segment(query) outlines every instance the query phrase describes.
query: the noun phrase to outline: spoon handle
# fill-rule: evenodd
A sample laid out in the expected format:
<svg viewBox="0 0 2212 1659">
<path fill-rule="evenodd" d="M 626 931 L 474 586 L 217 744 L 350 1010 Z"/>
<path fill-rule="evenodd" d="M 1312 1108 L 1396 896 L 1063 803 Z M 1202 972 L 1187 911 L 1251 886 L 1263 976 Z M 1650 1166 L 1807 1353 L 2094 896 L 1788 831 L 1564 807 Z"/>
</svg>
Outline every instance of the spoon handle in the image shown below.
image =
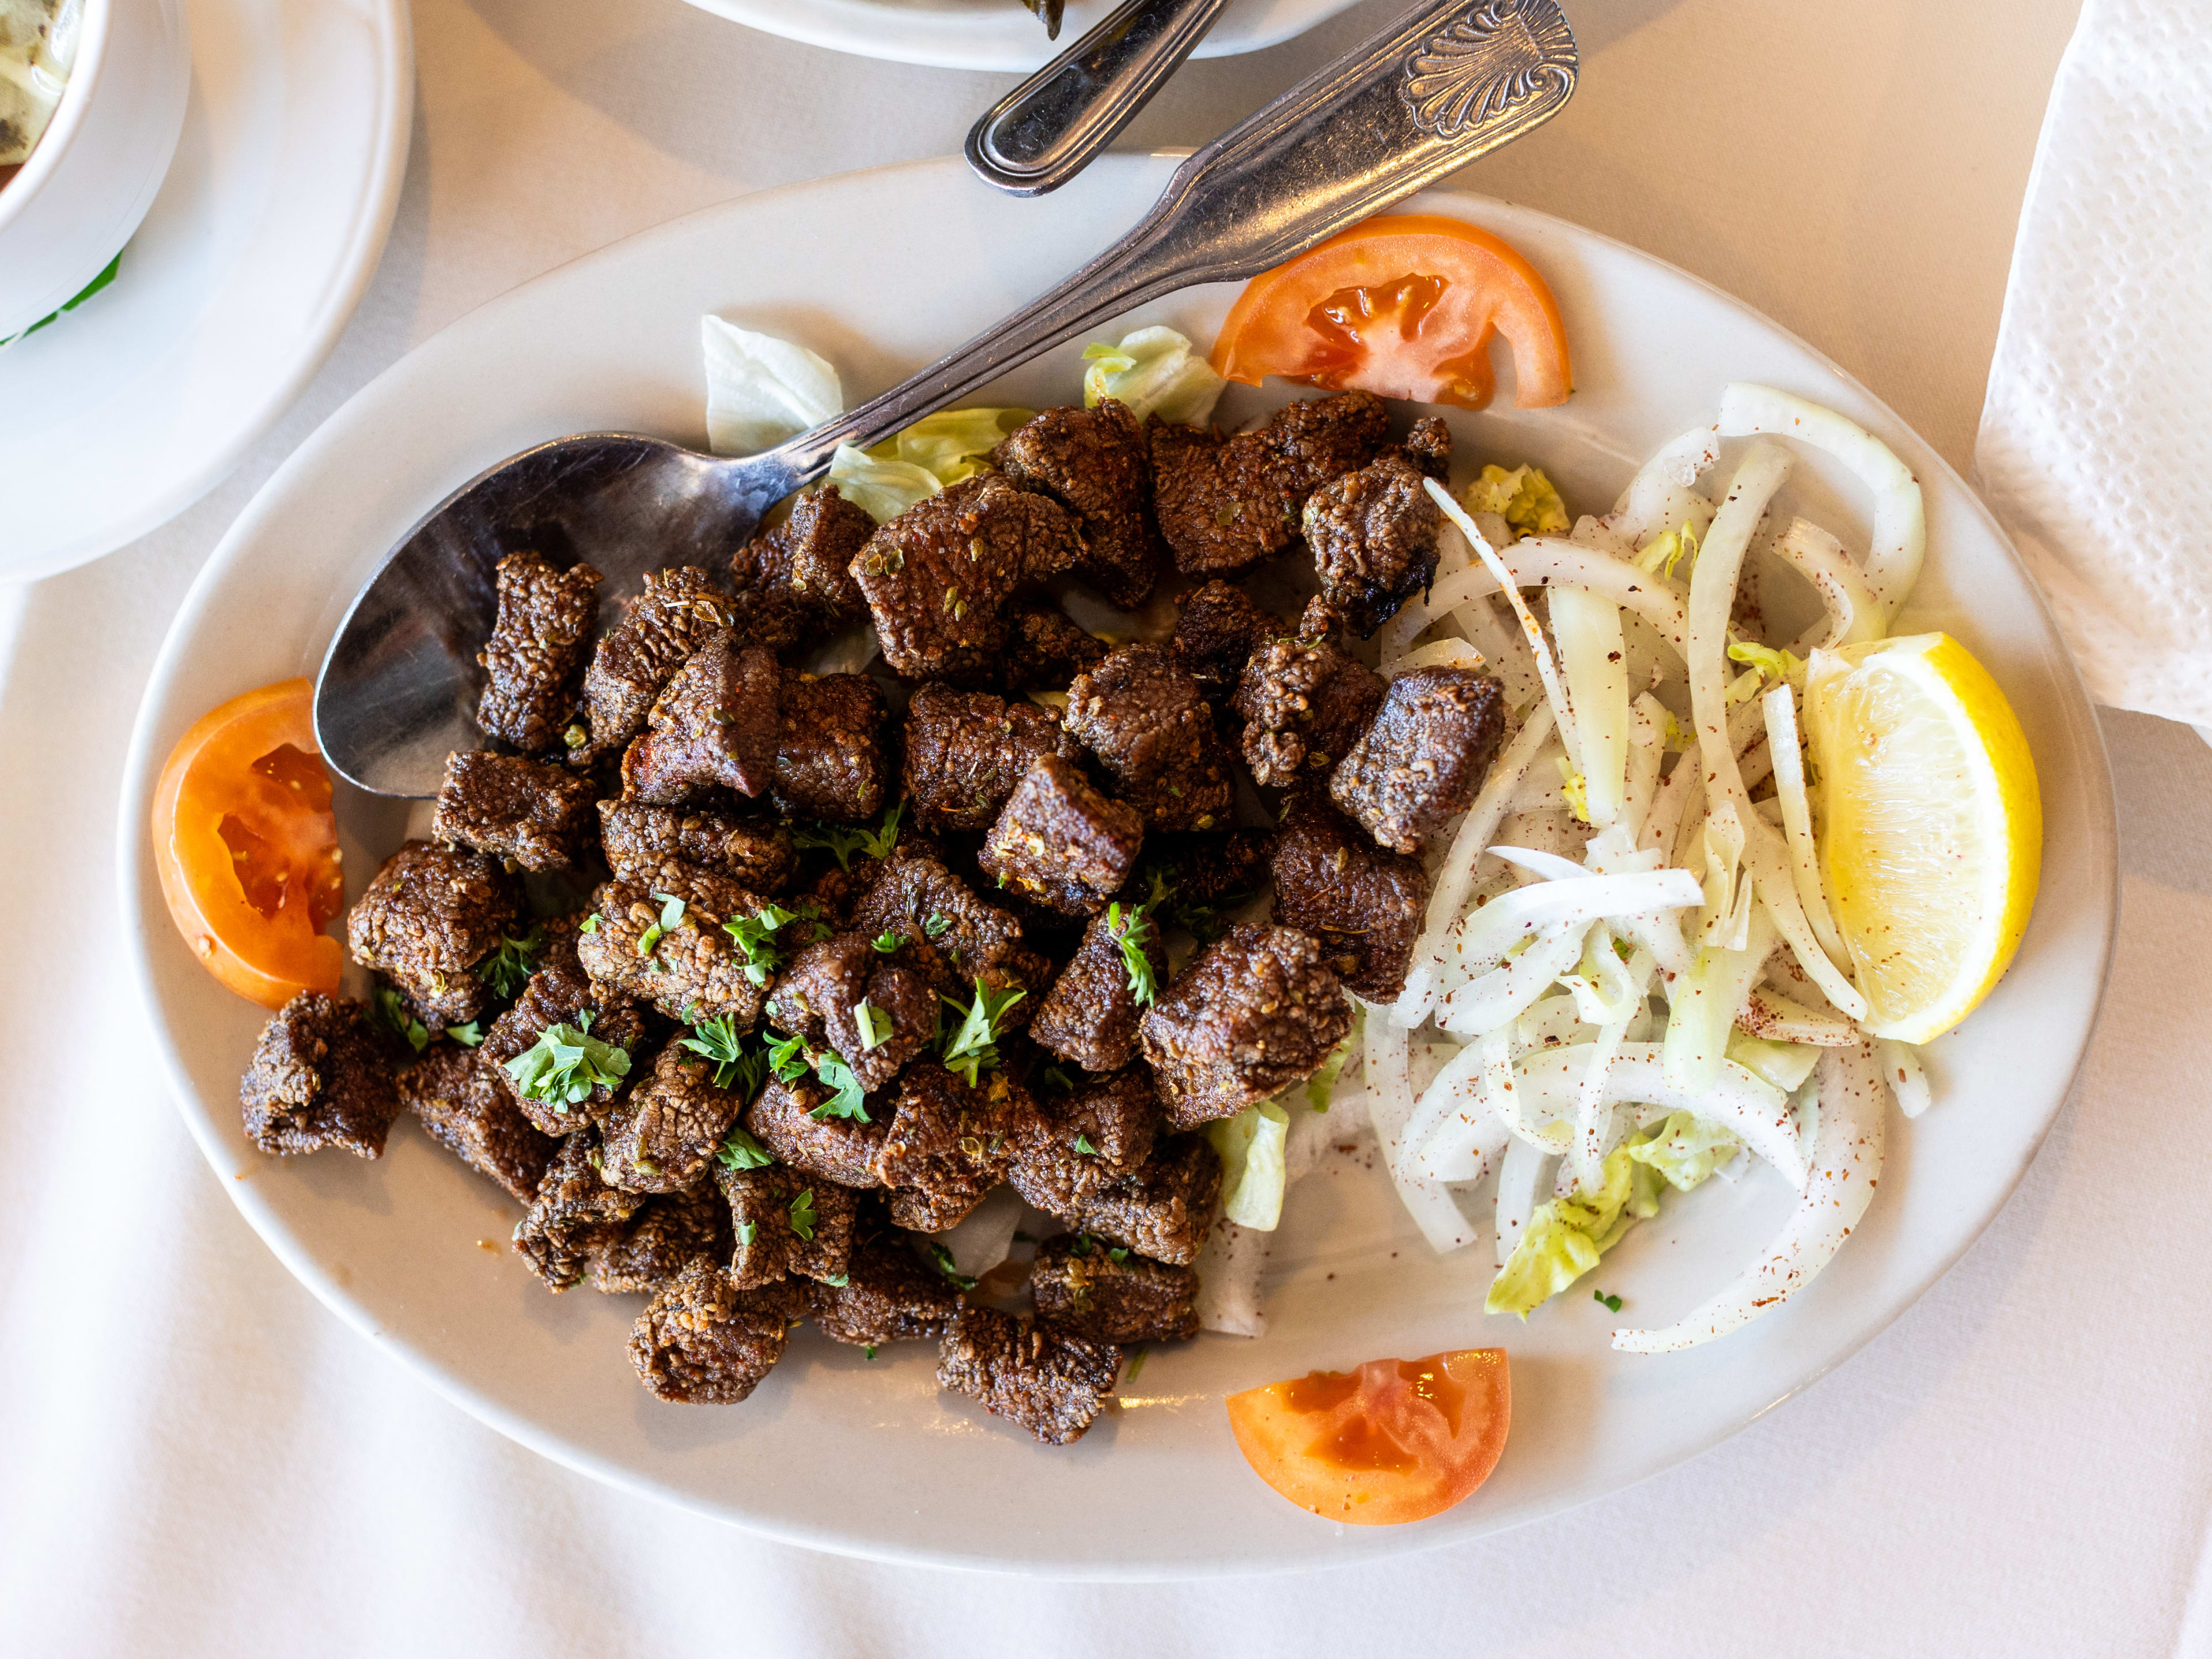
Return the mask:
<svg viewBox="0 0 2212 1659">
<path fill-rule="evenodd" d="M 1226 7 L 1230 0 L 1129 0 L 1067 50 L 987 111 L 969 131 L 964 149 L 969 165 L 987 182 L 1012 194 L 1036 197 L 1070 180 L 1114 138 L 1196 46 Z"/>
<path fill-rule="evenodd" d="M 883 441 L 927 414 L 952 405 L 1030 358 L 1158 295 L 1190 285 L 1249 277 L 1291 258 L 1542 124 L 1566 103 L 1577 82 L 1578 58 L 1573 35 L 1555 0 L 1425 0 L 1393 25 L 1293 88 L 1184 161 L 1145 220 L 1077 273 L 902 385 L 762 456 L 733 465 L 799 484 L 822 474 L 841 443 L 865 447 Z"/>
</svg>

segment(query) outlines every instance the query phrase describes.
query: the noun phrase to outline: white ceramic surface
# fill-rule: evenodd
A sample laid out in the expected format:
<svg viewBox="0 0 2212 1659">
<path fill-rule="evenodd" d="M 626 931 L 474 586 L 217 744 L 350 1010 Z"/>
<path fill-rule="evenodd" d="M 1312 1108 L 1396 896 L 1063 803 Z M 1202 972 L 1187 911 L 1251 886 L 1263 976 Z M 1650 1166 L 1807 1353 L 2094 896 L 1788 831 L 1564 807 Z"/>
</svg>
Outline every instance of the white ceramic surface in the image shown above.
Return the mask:
<svg viewBox="0 0 2212 1659">
<path fill-rule="evenodd" d="M 86 0 L 75 64 L 51 123 L 19 173 L 0 191 L 0 339 L 14 336 L 59 308 L 100 274 L 145 217 L 176 150 L 185 108 L 191 69 L 184 0 Z"/>
<path fill-rule="evenodd" d="M 334 347 L 374 269 L 395 210 L 409 142 L 413 79 L 410 17 L 404 0 L 191 0 L 192 90 L 174 161 L 112 285 L 58 322 L 0 352 L 0 487 L 9 503 L 0 534 L 0 580 L 46 576 L 107 553 L 164 522 L 214 486 L 297 398 Z"/>
<path fill-rule="evenodd" d="M 172 1087 L 223 1187 L 289 1269 L 334 1310 L 483 1421 L 580 1471 L 799 1543 L 891 1558 L 1079 1576 L 1158 1577 L 1308 1567 L 1459 1540 L 1603 1496 L 1713 1444 L 1843 1360 L 1912 1302 L 1972 1242 L 2011 1192 L 2060 1105 L 2094 1018 L 2117 908 L 2116 846 L 2109 779 L 2092 713 L 2042 605 L 1994 525 L 1954 472 L 1861 386 L 1763 318 L 1671 267 L 1528 209 L 1442 192 L 1416 205 L 1472 218 L 1513 240 L 1553 284 L 1576 346 L 1577 394 L 1564 410 L 1452 416 L 1462 459 L 1540 460 L 1575 503 L 1607 503 L 1638 456 L 1711 414 L 1723 380 L 1754 378 L 1830 402 L 1882 433 L 1927 484 L 1931 557 L 1902 628 L 1950 629 L 1990 665 L 2022 717 L 2039 764 L 2047 819 L 2044 892 L 2019 962 L 1986 1006 L 1930 1053 L 1939 1103 L 1915 1125 L 1896 1124 L 1879 1200 L 1836 1266 L 1796 1300 L 1727 1340 L 1680 1356 L 1642 1359 L 1610 1352 L 1608 1313 L 1573 1295 L 1522 1325 L 1480 1315 L 1490 1241 L 1442 1260 L 1426 1251 L 1378 1171 L 1346 1159 L 1293 1189 L 1269 1277 L 1271 1332 L 1256 1342 L 1216 1336 L 1152 1353 L 1136 1385 L 1079 1447 L 1048 1451 L 936 1389 L 927 1345 L 895 1346 L 872 1364 L 808 1332 L 746 1405 L 726 1409 L 664 1407 L 638 1388 L 623 1352 L 635 1299 L 545 1293 L 504 1250 L 515 1208 L 403 1121 L 380 1164 L 331 1155 L 276 1163 L 241 1135 L 236 1085 L 263 1016 L 206 978 L 169 926 L 146 847 L 145 812 L 161 758 L 198 713 L 244 689 L 313 670 L 354 590 L 425 507 L 490 462 L 558 433 L 627 428 L 704 441 L 696 318 L 707 310 L 804 340 L 837 362 L 850 396 L 881 388 L 1080 264 L 1151 202 L 1173 161 L 1109 156 L 1065 192 L 1024 204 L 979 187 L 952 159 L 830 179 L 728 204 L 599 252 L 483 307 L 412 353 L 342 409 L 272 479 L 201 573 L 152 674 L 125 774 L 120 875 L 129 948 Z M 1413 1528 L 1340 1528 L 1281 1503 L 1245 1469 L 1222 1419 L 1224 1393 L 1313 1368 L 1472 1345 L 1505 1345 L 1514 1357 L 1516 1423 L 1497 1474 L 1459 1509 Z M 1757 1175 L 1674 1201 L 1608 1256 L 1601 1283 L 1655 1322 L 1692 1306 L 1765 1243 L 1787 1207 L 1783 1187 Z M 1864 505 L 1817 456 L 1803 455 L 1789 499 L 1847 535 L 1865 532 Z M 351 798 L 340 805 L 355 890 L 398 835 L 402 805 Z M 1006 378 L 987 400 L 1041 405 L 1075 395 L 1079 341 Z M 1233 295 L 1219 287 L 1173 296 L 1136 313 L 1209 338 Z M 1237 391 L 1230 416 L 1282 400 Z M 884 271 L 899 271 L 899 304 L 881 304 Z"/>
<path fill-rule="evenodd" d="M 1109 14 L 1121 0 L 1069 0 L 1058 42 L 1048 41 L 1043 26 L 1016 0 L 691 0 L 701 8 L 756 28 L 805 43 L 860 55 L 938 67 L 1026 72 L 1043 64 Z M 1234 55 L 1278 45 L 1355 3 L 1357 0 L 1236 0 L 1194 54 L 1200 58 Z"/>
</svg>

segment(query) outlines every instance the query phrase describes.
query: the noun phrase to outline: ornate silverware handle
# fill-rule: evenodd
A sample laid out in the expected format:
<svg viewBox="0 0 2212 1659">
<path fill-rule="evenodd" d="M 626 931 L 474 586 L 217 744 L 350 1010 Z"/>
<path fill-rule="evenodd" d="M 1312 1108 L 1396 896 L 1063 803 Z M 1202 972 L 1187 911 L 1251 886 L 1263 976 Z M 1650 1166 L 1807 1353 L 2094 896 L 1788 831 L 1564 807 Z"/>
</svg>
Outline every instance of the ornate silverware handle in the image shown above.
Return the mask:
<svg viewBox="0 0 2212 1659">
<path fill-rule="evenodd" d="M 1230 0 L 1128 0 L 1070 48 L 986 112 L 968 134 L 964 151 L 970 166 L 986 182 L 1012 194 L 1032 196 L 1050 191 L 1077 174 L 1131 119 L 1205 36 Z"/>
<path fill-rule="evenodd" d="M 1188 285 L 1249 277 L 1296 255 L 1549 119 L 1572 95 L 1579 64 L 1573 35 L 1554 0 L 1427 0 L 1382 33 L 1297 86 L 1186 161 L 1143 222 L 1068 279 L 905 383 L 749 464 L 804 482 L 824 471 L 839 443 L 868 446 L 887 439 L 925 414 L 951 405 L 1029 359 L 1150 299 Z"/>
</svg>

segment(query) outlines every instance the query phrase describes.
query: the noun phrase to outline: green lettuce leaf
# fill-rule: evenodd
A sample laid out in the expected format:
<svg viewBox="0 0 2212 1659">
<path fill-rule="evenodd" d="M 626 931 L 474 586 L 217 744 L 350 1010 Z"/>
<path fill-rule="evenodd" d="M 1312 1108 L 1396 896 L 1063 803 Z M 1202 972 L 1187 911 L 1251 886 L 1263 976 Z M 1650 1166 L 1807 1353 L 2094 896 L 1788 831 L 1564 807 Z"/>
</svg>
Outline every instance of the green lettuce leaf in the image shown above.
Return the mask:
<svg viewBox="0 0 2212 1659">
<path fill-rule="evenodd" d="M 1286 1180 L 1285 1146 L 1289 1121 L 1287 1112 L 1277 1101 L 1268 1100 L 1247 1108 L 1232 1116 L 1208 1124 L 1206 1133 L 1223 1167 L 1222 1212 L 1238 1225 L 1259 1231 L 1273 1231 L 1279 1224 Z"/>
<path fill-rule="evenodd" d="M 1468 514 L 1488 512 L 1502 516 L 1511 529 L 1522 535 L 1565 533 L 1572 522 L 1558 490 L 1542 471 L 1527 464 L 1509 471 L 1493 464 L 1486 465 L 1479 477 L 1465 489 L 1461 499 Z"/>
<path fill-rule="evenodd" d="M 924 418 L 888 441 L 865 451 L 842 445 L 834 458 L 828 477 L 839 492 L 882 524 L 933 494 L 982 470 L 987 456 L 1007 434 L 1033 417 L 1026 409 L 1006 407 L 944 411 Z"/>
<path fill-rule="evenodd" d="M 1785 1094 L 1792 1094 L 1802 1085 L 1817 1064 L 1821 1050 L 1816 1046 L 1759 1038 L 1735 1027 L 1727 1039 L 1724 1057 L 1740 1065 Z"/>
<path fill-rule="evenodd" d="M 1602 1166 L 1602 1183 L 1595 1194 L 1581 1192 L 1538 1206 L 1510 1257 L 1494 1279 L 1485 1300 L 1487 1313 L 1512 1312 L 1525 1320 L 1528 1312 L 1589 1271 L 1635 1221 L 1656 1214 L 1662 1179 L 1658 1171 L 1634 1157 L 1628 1145 L 1608 1155 Z"/>
<path fill-rule="evenodd" d="M 708 394 L 707 419 L 710 449 L 720 456 L 757 453 L 834 417 L 843 410 L 842 386 L 835 368 L 811 350 L 777 337 L 743 329 L 710 314 L 701 319 Z"/>
<path fill-rule="evenodd" d="M 1226 384 L 1188 337 L 1170 328 L 1155 326 L 1134 331 L 1115 344 L 1095 343 L 1082 354 L 1088 363 L 1084 380 L 1085 406 L 1093 408 L 1108 397 L 1122 403 L 1140 422 L 1154 413 L 1170 422 L 1197 422 L 1208 419 Z"/>
<path fill-rule="evenodd" d="M 1678 1190 L 1688 1192 L 1737 1155 L 1742 1143 L 1726 1128 L 1685 1111 L 1676 1111 L 1647 1133 L 1632 1139 L 1620 1149 L 1628 1158 L 1656 1171 Z"/>
</svg>

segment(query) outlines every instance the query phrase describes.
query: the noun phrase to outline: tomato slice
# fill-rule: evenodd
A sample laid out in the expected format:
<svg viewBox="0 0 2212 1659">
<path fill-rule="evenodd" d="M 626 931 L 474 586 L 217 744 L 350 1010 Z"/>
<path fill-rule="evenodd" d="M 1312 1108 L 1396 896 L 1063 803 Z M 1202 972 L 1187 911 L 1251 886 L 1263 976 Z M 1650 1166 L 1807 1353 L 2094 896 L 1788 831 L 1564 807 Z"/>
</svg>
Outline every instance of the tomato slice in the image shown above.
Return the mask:
<svg viewBox="0 0 2212 1659">
<path fill-rule="evenodd" d="M 303 989 L 336 993 L 343 964 L 341 943 L 323 931 L 344 907 L 331 778 L 315 748 L 310 684 L 304 678 L 264 688 L 228 702 L 198 720 L 173 750 L 155 793 L 151 830 L 157 868 L 173 920 L 198 959 L 229 989 L 273 1010 Z"/>
<path fill-rule="evenodd" d="M 1543 408 L 1564 404 L 1572 389 L 1568 343 L 1558 306 L 1541 277 L 1509 243 L 1474 226 L 1441 216 L 1407 215 L 1371 218 L 1249 283 L 1225 321 L 1212 356 L 1215 369 L 1228 380 L 1256 386 L 1268 374 L 1334 390 L 1364 389 L 1385 397 L 1482 409 L 1495 390 L 1488 347 L 1503 332 L 1513 349 L 1516 407 Z"/>
<path fill-rule="evenodd" d="M 1502 1452 L 1510 1424 L 1510 1396 L 1507 1355 L 1501 1348 L 1441 1352 L 1419 1360 L 1379 1359 L 1347 1373 L 1322 1371 L 1230 1395 L 1225 1403 L 1237 1443 L 1255 1472 L 1281 1496 L 1324 1518 L 1363 1525 L 1393 1524 L 1428 1518 L 1460 1503 L 1488 1477 Z"/>
</svg>

